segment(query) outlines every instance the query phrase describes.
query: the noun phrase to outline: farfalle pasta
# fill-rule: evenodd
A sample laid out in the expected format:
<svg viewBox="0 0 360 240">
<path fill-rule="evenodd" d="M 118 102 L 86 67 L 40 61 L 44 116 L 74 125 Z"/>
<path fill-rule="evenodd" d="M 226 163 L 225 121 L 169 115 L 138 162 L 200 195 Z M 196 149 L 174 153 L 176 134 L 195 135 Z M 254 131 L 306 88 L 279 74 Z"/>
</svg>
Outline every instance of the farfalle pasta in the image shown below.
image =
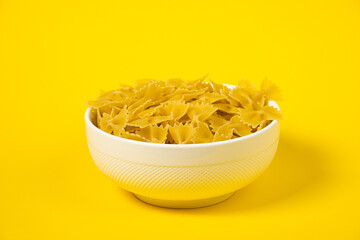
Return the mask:
<svg viewBox="0 0 360 240">
<path fill-rule="evenodd" d="M 277 86 L 268 80 L 264 80 L 259 90 L 248 81 L 239 81 L 238 85 L 231 87 L 211 81 L 206 81 L 205 77 L 194 81 L 183 81 L 179 79 L 170 79 L 165 81 L 148 79 L 137 81 L 134 86 L 123 85 L 117 90 L 106 92 L 102 92 L 96 100 L 86 102 L 96 117 L 94 124 L 103 131 L 120 137 L 138 141 L 167 144 L 190 144 L 216 142 L 232 139 L 248 135 L 264 128 L 274 120 L 281 120 L 281 114 L 279 110 L 269 105 L 270 100 L 281 100 L 281 94 Z"/>
</svg>

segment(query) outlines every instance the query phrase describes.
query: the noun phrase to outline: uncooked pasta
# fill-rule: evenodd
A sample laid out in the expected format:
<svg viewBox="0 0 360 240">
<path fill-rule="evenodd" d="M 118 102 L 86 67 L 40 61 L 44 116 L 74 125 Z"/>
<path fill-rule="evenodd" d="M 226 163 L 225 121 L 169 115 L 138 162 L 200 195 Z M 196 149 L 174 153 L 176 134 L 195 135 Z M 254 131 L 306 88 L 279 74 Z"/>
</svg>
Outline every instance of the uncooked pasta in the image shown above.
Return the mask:
<svg viewBox="0 0 360 240">
<path fill-rule="evenodd" d="M 134 86 L 123 85 L 119 89 L 102 93 L 96 100 L 87 102 L 92 114 L 96 115 L 95 125 L 104 132 L 120 137 L 138 141 L 167 144 L 190 144 L 216 142 L 242 137 L 263 129 L 273 120 L 281 120 L 281 114 L 279 110 L 269 105 L 270 100 L 281 100 L 281 94 L 277 86 L 268 80 L 264 80 L 259 90 L 248 81 L 239 81 L 238 85 L 231 87 L 211 81 L 206 81 L 205 77 L 194 81 L 184 81 L 180 79 L 158 80 L 141 80 L 136 82 Z"/>
</svg>

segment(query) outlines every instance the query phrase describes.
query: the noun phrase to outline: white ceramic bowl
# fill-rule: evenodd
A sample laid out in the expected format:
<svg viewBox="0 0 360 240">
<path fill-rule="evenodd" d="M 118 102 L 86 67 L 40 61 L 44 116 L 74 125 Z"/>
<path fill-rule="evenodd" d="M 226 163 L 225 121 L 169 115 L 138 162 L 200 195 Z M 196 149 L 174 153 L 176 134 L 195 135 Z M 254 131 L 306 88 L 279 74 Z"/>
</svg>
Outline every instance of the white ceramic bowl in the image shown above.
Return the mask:
<svg viewBox="0 0 360 240">
<path fill-rule="evenodd" d="M 135 196 L 143 201 L 157 206 L 177 208 L 190 208 L 208 206 L 222 201 L 228 198 L 237 190 L 245 186 L 256 179 L 270 164 L 275 154 L 278 145 L 280 125 L 278 121 L 274 121 L 263 129 L 247 136 L 219 142 L 183 145 L 148 143 L 126 139 L 109 134 L 101 130 L 94 125 L 95 116 L 91 116 L 91 112 L 88 108 L 85 114 L 86 132 L 89 149 L 95 163 L 100 170 L 118 184 L 122 188 L 135 194 Z M 269 104 L 278 108 L 275 102 Z"/>
</svg>

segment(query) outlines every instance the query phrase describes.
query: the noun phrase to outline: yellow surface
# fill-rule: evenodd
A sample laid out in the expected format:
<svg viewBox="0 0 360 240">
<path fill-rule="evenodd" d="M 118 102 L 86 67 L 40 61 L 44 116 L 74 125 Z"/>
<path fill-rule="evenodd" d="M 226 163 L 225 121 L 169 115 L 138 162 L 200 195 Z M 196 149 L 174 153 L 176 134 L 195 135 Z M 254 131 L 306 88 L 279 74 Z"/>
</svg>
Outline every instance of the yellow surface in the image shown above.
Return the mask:
<svg viewBox="0 0 360 240">
<path fill-rule="evenodd" d="M 359 152 L 359 132 L 360 30 L 360 1 L 215 1 L 128 1 L 19 1 L 1 0 L 0 5 L 0 63 L 1 103 L 0 200 L 0 239 L 226 239 L 245 239 L 266 237 L 272 239 L 360 239 Z M 285 101 L 280 104 L 284 115 L 278 152 L 271 166 L 258 180 L 219 205 L 195 210 L 169 210 L 146 205 L 129 194 L 116 188 L 93 164 L 86 145 L 83 116 L 85 109 L 85 100 L 97 97 L 99 89 L 109 90 L 117 87 L 119 82 L 131 82 L 140 78 L 154 78 L 181 77 L 185 79 L 194 79 L 208 73 L 212 79 L 226 83 L 235 83 L 242 77 L 258 83 L 265 77 L 275 81 L 284 92 Z"/>
</svg>

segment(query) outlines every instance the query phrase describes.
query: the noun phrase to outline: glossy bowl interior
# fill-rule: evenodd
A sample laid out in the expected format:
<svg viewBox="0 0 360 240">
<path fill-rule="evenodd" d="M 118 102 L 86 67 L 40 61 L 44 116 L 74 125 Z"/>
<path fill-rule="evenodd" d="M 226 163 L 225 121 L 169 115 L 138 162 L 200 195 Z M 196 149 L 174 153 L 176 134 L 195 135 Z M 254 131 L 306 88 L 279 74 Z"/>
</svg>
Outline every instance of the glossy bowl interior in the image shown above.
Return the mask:
<svg viewBox="0 0 360 240">
<path fill-rule="evenodd" d="M 89 149 L 92 157 L 98 168 L 122 188 L 133 193 L 140 199 L 151 204 L 164 207 L 181 208 L 190 208 L 211 205 L 224 200 L 229 197 L 237 190 L 245 186 L 257 178 L 270 164 L 275 154 L 278 145 L 280 125 L 278 121 L 273 121 L 265 128 L 247 136 L 219 142 L 209 143 L 179 145 L 175 144 L 168 144 L 148 143 L 126 139 L 109 134 L 99 129 L 93 124 L 95 117 L 91 113 L 90 109 L 86 110 L 85 116 L 86 132 Z M 269 104 L 279 108 L 274 101 Z"/>
</svg>

